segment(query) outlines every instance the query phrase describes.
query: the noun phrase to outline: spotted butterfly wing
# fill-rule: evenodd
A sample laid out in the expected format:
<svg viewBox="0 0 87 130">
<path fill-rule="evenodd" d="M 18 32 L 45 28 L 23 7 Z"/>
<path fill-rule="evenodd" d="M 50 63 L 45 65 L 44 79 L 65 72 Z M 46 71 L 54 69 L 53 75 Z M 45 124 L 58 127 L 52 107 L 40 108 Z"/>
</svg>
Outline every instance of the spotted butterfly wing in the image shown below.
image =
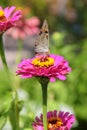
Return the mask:
<svg viewBox="0 0 87 130">
<path fill-rule="evenodd" d="M 37 54 L 48 55 L 49 53 L 49 35 L 48 24 L 46 20 L 45 19 L 41 29 L 40 30 L 39 34 L 35 42 L 35 53 Z"/>
</svg>

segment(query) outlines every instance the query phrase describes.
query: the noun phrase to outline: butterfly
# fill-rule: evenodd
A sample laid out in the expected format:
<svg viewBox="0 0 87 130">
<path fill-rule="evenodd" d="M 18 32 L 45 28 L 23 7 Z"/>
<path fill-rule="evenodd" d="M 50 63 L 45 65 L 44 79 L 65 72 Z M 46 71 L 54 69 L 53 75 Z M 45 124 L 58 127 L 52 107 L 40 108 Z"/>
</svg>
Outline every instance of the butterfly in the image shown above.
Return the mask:
<svg viewBox="0 0 87 130">
<path fill-rule="evenodd" d="M 35 42 L 35 53 L 39 55 L 49 55 L 49 33 L 48 24 L 46 20 L 45 19 L 41 28 L 38 36 Z"/>
</svg>

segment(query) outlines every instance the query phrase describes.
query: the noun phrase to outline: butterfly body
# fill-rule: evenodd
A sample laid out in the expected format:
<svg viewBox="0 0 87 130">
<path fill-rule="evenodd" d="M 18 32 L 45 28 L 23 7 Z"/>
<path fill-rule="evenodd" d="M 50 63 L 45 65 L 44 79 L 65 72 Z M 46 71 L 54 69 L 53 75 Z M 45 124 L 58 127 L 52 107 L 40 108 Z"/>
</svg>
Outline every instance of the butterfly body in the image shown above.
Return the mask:
<svg viewBox="0 0 87 130">
<path fill-rule="evenodd" d="M 40 30 L 39 34 L 35 42 L 35 53 L 39 55 L 48 55 L 49 53 L 49 33 L 47 21 L 45 20 L 41 29 Z"/>
</svg>

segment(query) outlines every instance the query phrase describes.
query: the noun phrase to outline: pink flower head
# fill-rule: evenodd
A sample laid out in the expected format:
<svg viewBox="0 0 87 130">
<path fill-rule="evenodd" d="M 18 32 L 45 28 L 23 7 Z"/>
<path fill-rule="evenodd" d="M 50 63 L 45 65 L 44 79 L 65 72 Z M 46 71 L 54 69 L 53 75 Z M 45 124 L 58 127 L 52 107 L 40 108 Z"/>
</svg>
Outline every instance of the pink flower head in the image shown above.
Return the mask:
<svg viewBox="0 0 87 130">
<path fill-rule="evenodd" d="M 37 16 L 36 18 L 35 16 L 30 18 L 26 18 L 22 16 L 21 20 L 17 22 L 17 26 L 8 30 L 7 33 L 7 35 L 9 35 L 13 37 L 15 39 L 19 39 L 17 38 L 22 39 L 23 39 L 27 36 L 30 36 L 38 33 L 39 31 L 39 27 L 38 27 L 40 23 L 40 21 Z"/>
<path fill-rule="evenodd" d="M 7 7 L 4 9 L 0 6 L 0 32 L 1 34 L 4 30 L 5 31 L 11 27 L 16 25 L 16 23 L 19 19 L 21 16 L 21 10 L 17 10 L 16 12 L 16 7 L 15 6 Z"/>
<path fill-rule="evenodd" d="M 71 71 L 71 69 L 68 65 L 68 61 L 65 60 L 64 57 L 57 55 L 51 54 L 48 56 L 42 56 L 44 55 L 37 56 L 31 59 L 26 59 L 21 62 L 18 66 L 19 69 L 16 72 L 17 75 L 21 75 L 22 78 L 40 77 L 45 77 L 50 78 L 48 79 L 52 82 L 54 82 L 56 78 L 61 80 L 65 80 L 66 79 L 66 75 Z"/>
<path fill-rule="evenodd" d="M 70 130 L 70 128 L 71 128 L 73 123 L 75 122 L 75 118 L 74 115 L 69 113 L 70 112 L 59 111 L 59 112 L 56 110 L 52 111 L 49 111 L 47 114 L 47 126 L 48 128 L 46 129 L 51 130 Z M 34 130 L 44 130 L 43 125 L 43 116 L 41 113 L 40 117 L 36 117 L 35 120 L 32 125 L 33 129 Z"/>
</svg>

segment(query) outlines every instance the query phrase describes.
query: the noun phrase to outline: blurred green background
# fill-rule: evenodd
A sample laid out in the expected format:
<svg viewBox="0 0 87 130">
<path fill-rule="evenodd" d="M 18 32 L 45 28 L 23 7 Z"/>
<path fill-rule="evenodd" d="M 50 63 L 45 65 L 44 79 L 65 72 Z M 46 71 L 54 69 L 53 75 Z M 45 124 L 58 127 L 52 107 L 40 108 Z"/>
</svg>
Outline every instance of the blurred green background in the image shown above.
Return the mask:
<svg viewBox="0 0 87 130">
<path fill-rule="evenodd" d="M 12 5 L 16 5 L 18 7 L 29 8 L 30 10 L 30 15 L 33 16 L 38 16 L 41 22 L 41 26 L 44 19 L 47 19 L 49 25 L 50 37 L 50 47 L 51 53 L 62 55 L 69 61 L 69 65 L 71 66 L 72 70 L 72 71 L 68 76 L 66 81 L 58 81 L 58 80 L 54 83 L 49 83 L 48 94 L 48 110 L 59 109 L 62 107 L 66 110 L 67 109 L 74 112 L 76 117 L 77 121 L 76 125 L 72 128 L 74 130 L 78 130 L 87 129 L 87 0 L 23 0 L 25 1 L 19 0 L 0 0 L 0 5 L 4 7 Z M 21 79 L 17 76 L 15 82 L 17 86 L 19 91 L 21 91 L 21 90 L 27 94 L 27 99 L 24 103 L 24 105 L 26 109 L 25 115 L 21 115 L 21 119 L 22 123 L 24 121 L 23 127 L 28 127 L 29 125 L 28 121 L 30 120 L 32 121 L 30 112 L 31 113 L 37 113 L 40 111 L 41 107 L 41 89 L 39 84 L 35 78 L 31 79 Z M 6 93 L 10 90 L 7 78 L 3 69 L 1 69 L 0 72 L 0 102 L 2 102 L 3 96 Z"/>
</svg>

